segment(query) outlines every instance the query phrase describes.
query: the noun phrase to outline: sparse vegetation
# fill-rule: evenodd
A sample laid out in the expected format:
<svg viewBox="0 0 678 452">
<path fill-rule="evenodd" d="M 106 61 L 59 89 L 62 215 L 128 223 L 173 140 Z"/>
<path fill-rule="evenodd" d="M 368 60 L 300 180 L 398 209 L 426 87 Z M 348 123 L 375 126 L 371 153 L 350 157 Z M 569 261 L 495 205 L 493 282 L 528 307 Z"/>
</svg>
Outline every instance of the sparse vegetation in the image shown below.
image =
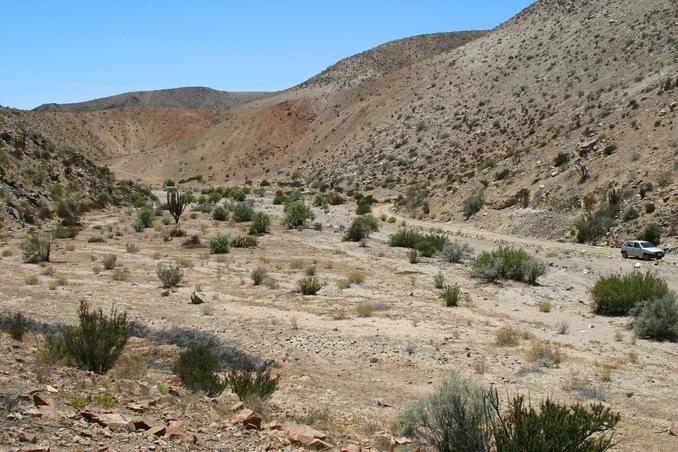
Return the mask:
<svg viewBox="0 0 678 452">
<path fill-rule="evenodd" d="M 230 241 L 230 246 L 234 248 L 253 248 L 258 246 L 258 240 L 256 237 L 247 235 L 248 236 L 238 236 L 234 238 Z"/>
<path fill-rule="evenodd" d="M 431 233 L 424 235 L 412 229 L 402 228 L 394 234 L 390 236 L 389 242 L 391 247 L 399 247 L 410 248 L 418 251 L 423 257 L 431 257 L 437 252 L 441 251 L 448 242 L 447 236 L 443 234 Z"/>
<path fill-rule="evenodd" d="M 455 240 L 455 241 L 445 244 L 441 251 L 439 252 L 440 256 L 448 262 L 453 263 L 460 263 L 465 259 L 472 255 L 473 251 L 471 247 L 467 244 Z"/>
<path fill-rule="evenodd" d="M 264 281 L 267 275 L 267 270 L 263 267 L 257 267 L 257 268 L 253 270 L 250 274 L 251 279 L 253 283 L 253 285 L 257 286 L 262 284 Z"/>
</svg>

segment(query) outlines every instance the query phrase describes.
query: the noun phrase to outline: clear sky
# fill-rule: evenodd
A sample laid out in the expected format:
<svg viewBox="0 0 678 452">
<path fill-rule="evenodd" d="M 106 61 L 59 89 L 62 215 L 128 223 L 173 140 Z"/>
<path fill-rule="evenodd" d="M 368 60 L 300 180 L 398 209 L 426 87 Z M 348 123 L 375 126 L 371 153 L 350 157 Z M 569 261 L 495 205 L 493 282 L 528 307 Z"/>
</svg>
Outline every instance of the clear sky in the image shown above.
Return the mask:
<svg viewBox="0 0 678 452">
<path fill-rule="evenodd" d="M 529 0 L 355 0 L 328 1 L 320 0 L 252 0 L 248 1 L 188 0 L 0 0 L 0 105 L 29 109 L 46 102 L 76 102 L 125 92 L 187 86 L 205 86 L 228 91 L 266 91 L 283 89 L 301 82 L 343 58 L 391 40 L 424 33 L 491 28 L 506 20 L 533 1 Z"/>
</svg>

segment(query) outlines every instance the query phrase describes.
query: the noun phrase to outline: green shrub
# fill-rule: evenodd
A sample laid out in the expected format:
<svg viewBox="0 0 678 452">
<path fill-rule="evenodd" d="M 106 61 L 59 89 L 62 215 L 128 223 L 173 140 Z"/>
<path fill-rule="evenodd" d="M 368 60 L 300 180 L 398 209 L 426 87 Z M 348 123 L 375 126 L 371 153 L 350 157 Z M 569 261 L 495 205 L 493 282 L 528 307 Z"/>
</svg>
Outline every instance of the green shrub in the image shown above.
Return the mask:
<svg viewBox="0 0 678 452">
<path fill-rule="evenodd" d="M 67 226 L 60 224 L 56 226 L 54 233 L 54 237 L 58 239 L 71 239 L 76 237 L 80 233 L 80 228 L 76 226 Z"/>
<path fill-rule="evenodd" d="M 21 248 L 22 246 L 23 263 L 31 263 L 48 262 L 50 256 L 52 240 L 51 236 L 45 235 L 40 236 L 35 233 L 31 233 L 22 243 Z"/>
<path fill-rule="evenodd" d="M 434 450 L 441 452 L 489 452 L 491 448 L 491 424 L 486 407 L 487 392 L 479 386 L 453 372 L 427 397 L 410 405 L 396 420 L 394 428 L 396 434 L 417 439 Z"/>
<path fill-rule="evenodd" d="M 88 238 L 87 242 L 90 243 L 104 243 L 105 241 L 105 239 L 103 237 L 99 236 L 92 236 Z"/>
<path fill-rule="evenodd" d="M 24 335 L 26 330 L 26 321 L 24 317 L 21 313 L 16 313 L 12 316 L 10 316 L 6 319 L 7 327 L 6 329 L 11 338 L 17 341 L 22 341 Z"/>
<path fill-rule="evenodd" d="M 289 201 L 287 197 L 282 191 L 278 190 L 275 194 L 273 200 L 273 204 L 276 205 L 280 205 L 285 203 Z"/>
<path fill-rule="evenodd" d="M 254 215 L 254 211 L 250 205 L 244 202 L 239 202 L 241 203 L 236 204 L 233 210 L 233 220 L 237 223 L 246 222 L 251 221 Z"/>
<path fill-rule="evenodd" d="M 248 402 L 254 400 L 265 401 L 269 399 L 277 389 L 279 381 L 279 377 L 271 378 L 270 369 L 271 363 L 266 363 L 253 370 L 247 369 L 233 369 L 226 375 L 225 382 L 238 397 L 241 401 Z"/>
<path fill-rule="evenodd" d="M 212 212 L 212 217 L 214 220 L 221 221 L 226 221 L 228 218 L 228 213 L 227 209 L 222 206 L 217 206 Z"/>
<path fill-rule="evenodd" d="M 211 254 L 221 254 L 228 253 L 230 248 L 229 243 L 230 245 L 230 240 L 228 236 L 221 234 L 217 234 L 217 235 L 209 239 L 208 246 Z"/>
<path fill-rule="evenodd" d="M 555 158 L 554 159 L 554 166 L 559 167 L 564 165 L 568 163 L 570 159 L 570 157 L 568 153 L 564 152 L 559 152 Z"/>
<path fill-rule="evenodd" d="M 357 207 L 355 213 L 358 215 L 365 215 L 370 213 L 372 209 L 371 208 L 371 203 L 369 203 L 362 200 L 358 202 Z"/>
<path fill-rule="evenodd" d="M 183 271 L 180 266 L 173 262 L 161 262 L 157 264 L 156 273 L 162 284 L 164 288 L 168 288 L 175 287 L 180 282 L 183 277 Z"/>
<path fill-rule="evenodd" d="M 443 289 L 445 286 L 445 280 L 443 272 L 439 272 L 434 278 L 434 287 L 437 289 Z"/>
<path fill-rule="evenodd" d="M 463 202 L 463 212 L 467 220 L 474 214 L 481 210 L 484 204 L 484 193 L 480 192 L 467 197 Z"/>
<path fill-rule="evenodd" d="M 445 301 L 445 306 L 450 307 L 457 306 L 461 292 L 459 287 L 455 285 L 453 286 L 448 285 L 444 287 L 444 288 L 440 296 Z"/>
<path fill-rule="evenodd" d="M 148 228 L 152 226 L 155 218 L 155 213 L 153 209 L 149 207 L 142 207 L 138 213 L 137 220 L 136 224 L 140 225 L 143 228 Z"/>
<path fill-rule="evenodd" d="M 293 201 L 286 204 L 284 208 L 284 216 L 282 224 L 289 229 L 299 228 L 304 226 L 307 220 L 313 220 L 315 216 L 309 207 L 304 204 L 303 201 Z"/>
<path fill-rule="evenodd" d="M 576 240 L 580 243 L 592 243 L 598 240 L 604 236 L 616 222 L 615 217 L 618 211 L 618 206 L 607 204 L 592 213 L 587 213 L 575 222 L 576 234 Z"/>
<path fill-rule="evenodd" d="M 635 219 L 639 218 L 640 214 L 639 213 L 634 207 L 631 207 L 624 213 L 623 217 L 624 221 L 631 221 Z"/>
<path fill-rule="evenodd" d="M 371 232 L 375 232 L 379 230 L 378 220 L 371 215 L 363 215 L 361 216 L 355 217 L 351 225 L 344 235 L 344 240 L 349 241 L 358 242 L 369 237 Z"/>
<path fill-rule="evenodd" d="M 256 237 L 247 235 L 249 236 L 239 236 L 232 239 L 229 245 L 234 248 L 252 248 L 258 246 L 258 240 Z"/>
<path fill-rule="evenodd" d="M 594 313 L 608 315 L 628 315 L 639 303 L 664 297 L 668 292 L 668 287 L 665 281 L 658 276 L 649 272 L 643 274 L 639 272 L 634 272 L 624 275 L 613 275 L 599 278 L 591 291 L 594 304 Z"/>
<path fill-rule="evenodd" d="M 174 372 L 179 378 L 182 385 L 193 392 L 204 392 L 210 397 L 215 397 L 222 393 L 227 386 L 227 384 L 217 373 L 220 369 L 218 357 L 212 352 L 208 346 L 200 344 L 194 344 L 187 350 L 182 352 L 174 367 Z"/>
<path fill-rule="evenodd" d="M 417 264 L 419 261 L 419 252 L 415 249 L 410 249 L 408 252 L 408 259 L 409 263 L 413 264 Z"/>
<path fill-rule="evenodd" d="M 496 452 L 541 451 L 567 451 L 602 452 L 614 447 L 613 431 L 620 418 L 619 414 L 615 413 L 601 404 L 593 404 L 589 407 L 579 404 L 564 406 L 547 399 L 539 404 L 538 412 L 531 405 L 526 406 L 522 396 L 514 397 L 507 412 L 501 412 L 496 392 L 488 399 L 492 415 L 492 430 Z"/>
<path fill-rule="evenodd" d="M 489 252 L 483 252 L 475 259 L 472 265 L 472 277 L 482 279 L 488 282 L 493 282 L 499 279 L 507 279 L 524 282 L 531 284 L 536 284 L 536 280 L 546 272 L 546 266 L 540 261 L 534 258 L 522 249 L 514 249 L 510 247 L 501 247 L 496 250 Z"/>
<path fill-rule="evenodd" d="M 322 288 L 322 284 L 317 277 L 313 276 L 308 276 L 299 280 L 297 284 L 299 291 L 304 295 L 316 295 L 318 291 Z"/>
<path fill-rule="evenodd" d="M 251 222 L 249 228 L 249 235 L 262 235 L 268 233 L 270 230 L 271 219 L 270 216 L 262 212 L 257 212 L 253 214 Z"/>
<path fill-rule="evenodd" d="M 649 223 L 643 230 L 639 235 L 638 233 L 637 239 L 647 241 L 651 243 L 656 246 L 661 243 L 661 227 L 655 223 Z"/>
<path fill-rule="evenodd" d="M 415 249 L 420 252 L 423 257 L 432 257 L 436 252 L 441 251 L 448 242 L 448 238 L 443 234 L 430 233 L 426 235 L 421 234 L 413 229 L 403 228 L 390 236 L 389 243 L 391 247 L 402 247 Z"/>
<path fill-rule="evenodd" d="M 454 241 L 446 244 L 439 253 L 440 256 L 444 258 L 447 262 L 454 263 L 458 263 L 463 261 L 463 260 L 471 255 L 473 251 L 469 245 L 458 241 Z"/>
<path fill-rule="evenodd" d="M 267 270 L 263 267 L 259 267 L 255 269 L 250 273 L 251 280 L 252 278 L 253 285 L 257 286 L 263 283 L 267 275 Z"/>
<path fill-rule="evenodd" d="M 113 365 L 122 352 L 131 332 L 131 326 L 127 320 L 126 312 L 120 313 L 113 309 L 108 317 L 101 309 L 90 311 L 87 302 L 81 300 L 78 313 L 79 317 L 79 326 L 68 326 L 62 334 L 49 337 L 47 344 L 48 354 L 63 361 L 70 362 L 77 367 L 100 374 L 106 373 Z"/>
<path fill-rule="evenodd" d="M 659 340 L 678 341 L 678 305 L 675 292 L 671 291 L 661 297 L 643 302 L 638 307 L 635 320 L 634 329 L 638 337 Z"/>
</svg>

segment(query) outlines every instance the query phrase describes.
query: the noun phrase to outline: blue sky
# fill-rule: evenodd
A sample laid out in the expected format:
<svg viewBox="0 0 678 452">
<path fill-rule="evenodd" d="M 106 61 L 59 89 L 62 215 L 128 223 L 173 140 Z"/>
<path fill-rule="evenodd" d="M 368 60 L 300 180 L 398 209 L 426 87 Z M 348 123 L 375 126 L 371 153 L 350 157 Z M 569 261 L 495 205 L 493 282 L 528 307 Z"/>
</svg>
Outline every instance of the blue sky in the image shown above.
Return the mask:
<svg viewBox="0 0 678 452">
<path fill-rule="evenodd" d="M 0 73 L 0 105 L 29 109 L 46 102 L 74 102 L 131 91 L 187 86 L 204 86 L 231 91 L 265 91 L 283 89 L 299 83 L 343 58 L 391 40 L 423 33 L 492 28 L 530 4 L 532 0 L 399 0 L 289 1 L 127 0 L 56 1 L 52 0 L 0 0 L 1 21 L 0 34 L 2 66 Z"/>
</svg>

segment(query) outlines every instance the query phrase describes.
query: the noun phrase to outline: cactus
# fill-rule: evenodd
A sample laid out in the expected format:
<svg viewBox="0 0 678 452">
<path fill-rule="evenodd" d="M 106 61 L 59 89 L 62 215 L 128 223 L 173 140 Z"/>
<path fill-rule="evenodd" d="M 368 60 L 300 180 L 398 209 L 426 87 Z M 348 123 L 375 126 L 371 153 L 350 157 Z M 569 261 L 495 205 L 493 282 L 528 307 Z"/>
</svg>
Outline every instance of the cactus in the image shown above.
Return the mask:
<svg viewBox="0 0 678 452">
<path fill-rule="evenodd" d="M 187 204 L 186 196 L 182 194 L 177 190 L 167 191 L 167 201 L 168 209 L 170 213 L 175 220 L 175 224 L 177 224 L 180 218 L 188 203 Z"/>
</svg>

